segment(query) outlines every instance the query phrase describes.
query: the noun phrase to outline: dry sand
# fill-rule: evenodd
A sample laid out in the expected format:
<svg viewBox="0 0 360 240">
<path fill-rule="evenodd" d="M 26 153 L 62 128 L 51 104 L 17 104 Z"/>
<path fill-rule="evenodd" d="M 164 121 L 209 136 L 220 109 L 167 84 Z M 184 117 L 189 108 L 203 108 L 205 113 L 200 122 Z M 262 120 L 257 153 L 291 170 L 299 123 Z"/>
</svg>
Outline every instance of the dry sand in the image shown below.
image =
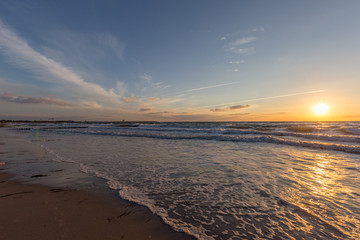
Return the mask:
<svg viewBox="0 0 360 240">
<path fill-rule="evenodd" d="M 185 234 L 176 232 L 151 213 L 145 208 L 138 205 L 123 201 L 118 204 L 112 204 L 99 197 L 87 192 L 63 188 L 53 188 L 45 186 L 25 184 L 10 180 L 11 175 L 4 172 L 0 172 L 0 240 L 33 239 L 39 240 L 44 239 L 74 239 L 78 240 L 85 239 L 132 239 L 167 239 L 171 240 L 180 239 L 193 239 Z"/>
</svg>

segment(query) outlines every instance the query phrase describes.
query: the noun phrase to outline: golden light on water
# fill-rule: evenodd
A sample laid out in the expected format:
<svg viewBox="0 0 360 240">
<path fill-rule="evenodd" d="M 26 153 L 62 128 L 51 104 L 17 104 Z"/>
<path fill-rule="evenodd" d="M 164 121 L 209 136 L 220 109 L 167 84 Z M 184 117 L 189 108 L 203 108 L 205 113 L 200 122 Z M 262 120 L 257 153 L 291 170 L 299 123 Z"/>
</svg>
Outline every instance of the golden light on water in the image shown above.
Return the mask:
<svg viewBox="0 0 360 240">
<path fill-rule="evenodd" d="M 315 154 L 313 167 L 312 165 L 311 170 L 309 173 L 309 179 L 312 179 L 311 184 L 309 184 L 310 187 L 316 195 L 322 195 L 326 197 L 336 194 L 338 190 L 342 189 L 342 188 L 338 181 L 340 177 L 338 172 L 341 171 L 336 168 L 336 164 L 332 160 L 327 154 Z"/>
<path fill-rule="evenodd" d="M 320 116 L 327 114 L 328 110 L 329 110 L 329 106 L 327 104 L 323 103 L 318 103 L 320 104 L 315 104 L 317 105 L 313 106 L 313 109 L 314 113 Z"/>
</svg>

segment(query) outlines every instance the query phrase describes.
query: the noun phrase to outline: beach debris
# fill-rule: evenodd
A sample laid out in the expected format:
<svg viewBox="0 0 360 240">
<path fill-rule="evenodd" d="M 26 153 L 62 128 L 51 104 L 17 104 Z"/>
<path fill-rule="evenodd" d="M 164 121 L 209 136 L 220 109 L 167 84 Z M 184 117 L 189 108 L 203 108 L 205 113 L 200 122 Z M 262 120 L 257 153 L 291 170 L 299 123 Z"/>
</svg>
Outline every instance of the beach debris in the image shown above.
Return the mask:
<svg viewBox="0 0 360 240">
<path fill-rule="evenodd" d="M 11 194 L 1 195 L 0 198 L 3 198 L 16 195 L 25 194 L 30 193 L 34 193 L 31 191 L 24 191 L 22 192 L 13 193 Z"/>
<path fill-rule="evenodd" d="M 131 211 L 125 211 L 123 212 L 119 215 L 115 217 L 111 217 L 107 218 L 107 221 L 110 223 L 111 222 L 120 220 L 121 218 L 130 214 L 131 214 Z"/>
<path fill-rule="evenodd" d="M 50 189 L 51 192 L 56 193 L 60 192 L 64 192 L 71 191 L 69 189 L 57 188 L 53 188 L 55 189 Z"/>
<path fill-rule="evenodd" d="M 36 178 L 49 176 L 47 175 L 42 174 L 38 174 L 36 175 L 32 175 L 31 178 Z"/>
</svg>

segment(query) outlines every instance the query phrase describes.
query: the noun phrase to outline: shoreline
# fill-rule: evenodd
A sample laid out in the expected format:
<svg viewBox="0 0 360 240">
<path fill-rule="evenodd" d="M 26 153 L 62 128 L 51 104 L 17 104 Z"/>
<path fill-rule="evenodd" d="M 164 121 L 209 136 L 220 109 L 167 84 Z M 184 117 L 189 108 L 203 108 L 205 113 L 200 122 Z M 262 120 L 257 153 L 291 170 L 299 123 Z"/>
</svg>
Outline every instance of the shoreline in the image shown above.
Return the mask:
<svg viewBox="0 0 360 240">
<path fill-rule="evenodd" d="M 0 220 L 0 239 L 96 239 L 188 239 L 195 239 L 183 233 L 177 232 L 167 225 L 157 216 L 152 213 L 146 208 L 137 204 L 120 199 L 116 204 L 111 199 L 111 202 L 97 195 L 86 191 L 67 188 L 62 188 L 46 186 L 38 184 L 34 184 L 22 183 L 11 179 L 14 175 L 3 170 L 0 173 L 0 207 L 1 211 Z"/>
<path fill-rule="evenodd" d="M 106 180 L 81 172 L 76 163 L 54 161 L 53 156 L 46 154 L 39 144 L 30 143 L 21 137 L 12 134 L 8 128 L 1 128 L 0 151 L 0 239 L 75 239 L 179 239 L 196 239 L 182 232 L 178 232 L 164 222 L 160 217 L 153 213 L 146 207 L 126 200 L 120 197 L 117 191 L 109 188 L 106 184 Z"/>
</svg>

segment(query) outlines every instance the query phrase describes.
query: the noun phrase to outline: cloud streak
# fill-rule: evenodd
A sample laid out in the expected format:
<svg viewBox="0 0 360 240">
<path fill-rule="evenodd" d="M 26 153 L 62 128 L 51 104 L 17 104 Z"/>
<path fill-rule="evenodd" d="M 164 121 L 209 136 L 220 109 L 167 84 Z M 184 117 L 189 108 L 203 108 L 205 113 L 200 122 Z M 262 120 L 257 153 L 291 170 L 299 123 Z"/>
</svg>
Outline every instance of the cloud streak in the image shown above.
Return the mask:
<svg viewBox="0 0 360 240">
<path fill-rule="evenodd" d="M 257 38 L 252 36 L 248 37 L 243 37 L 236 40 L 232 42 L 228 43 L 227 47 L 228 51 L 230 51 L 237 54 L 244 54 L 249 53 L 255 50 L 255 48 L 253 47 L 243 47 L 241 46 L 246 45 L 253 42 L 257 40 Z"/>
<path fill-rule="evenodd" d="M 229 106 L 230 110 L 237 110 L 251 107 L 251 105 L 236 105 L 234 106 L 230 106 L 230 108 Z"/>
<path fill-rule="evenodd" d="M 252 47 L 248 48 L 231 48 L 229 49 L 235 53 L 239 54 L 243 54 L 248 53 L 254 51 L 254 48 Z"/>
<path fill-rule="evenodd" d="M 29 46 L 27 42 L 19 37 L 13 30 L 8 27 L 0 20 L 0 50 L 9 60 L 12 64 L 31 71 L 36 74 L 37 78 L 43 81 L 52 82 L 52 83 L 65 85 L 69 91 L 76 95 L 78 98 L 86 100 L 92 99 L 108 104 L 121 104 L 119 96 L 109 89 L 109 91 L 98 85 L 93 83 L 87 82 L 80 76 L 62 64 L 51 59 L 34 50 L 33 48 Z"/>
<path fill-rule="evenodd" d="M 261 27 L 255 28 L 252 29 L 252 32 L 264 32 L 265 30 L 265 29 L 262 25 Z"/>
<path fill-rule="evenodd" d="M 210 109 L 210 111 L 215 112 L 220 112 L 231 111 L 243 109 L 253 107 L 250 105 L 236 105 L 232 106 L 224 108 L 220 108 Z"/>
<path fill-rule="evenodd" d="M 138 111 L 143 112 L 147 112 L 153 110 L 150 108 L 140 108 L 140 110 Z"/>
<path fill-rule="evenodd" d="M 160 98 L 158 97 L 149 97 L 147 100 L 150 102 L 155 102 L 160 100 Z"/>
<path fill-rule="evenodd" d="M 250 43 L 255 41 L 258 39 L 255 37 L 244 37 L 242 38 L 241 38 L 237 40 L 230 43 L 228 44 L 231 46 L 236 46 Z"/>
<path fill-rule="evenodd" d="M 140 98 L 141 97 L 130 96 L 132 97 L 123 97 L 121 98 L 124 102 L 129 103 L 138 101 Z"/>
<path fill-rule="evenodd" d="M 243 100 L 236 102 L 220 104 L 205 106 L 206 107 L 212 107 L 229 105 L 233 104 L 237 104 L 247 102 L 251 102 L 264 100 L 280 98 L 289 97 L 300 95 L 312 94 L 324 92 L 329 91 L 326 89 L 322 89 L 324 90 L 317 90 L 305 92 L 297 93 L 293 93 L 281 95 L 266 97 L 258 98 Z"/>
<path fill-rule="evenodd" d="M 103 34 L 98 36 L 97 35 L 97 40 L 100 44 L 102 46 L 105 48 L 107 48 L 116 55 L 119 59 L 124 60 L 124 55 L 125 45 L 122 44 L 118 42 L 118 40 L 113 36 L 109 34 Z"/>
<path fill-rule="evenodd" d="M 22 96 L 18 96 L 13 93 L 7 92 L 3 93 L 0 93 L 0 101 L 4 101 L 9 102 L 21 104 L 44 104 L 55 105 L 65 107 L 70 107 L 75 106 L 75 105 L 59 99 L 55 99 L 47 97 L 38 97 Z"/>
<path fill-rule="evenodd" d="M 165 89 L 171 87 L 171 85 L 166 85 L 162 82 L 154 82 L 153 77 L 151 75 L 147 74 L 143 74 L 139 75 L 139 77 L 142 81 L 143 82 L 149 85 L 142 89 L 144 90 L 148 89 L 150 86 L 150 88 L 161 89 Z"/>
<path fill-rule="evenodd" d="M 151 83 L 153 78 L 151 75 L 147 74 L 141 74 L 139 77 L 139 78 L 147 83 Z"/>
<path fill-rule="evenodd" d="M 246 62 L 243 60 L 239 60 L 241 61 L 230 61 L 227 63 L 232 64 L 241 64 Z"/>
<path fill-rule="evenodd" d="M 183 92 L 189 92 L 198 91 L 206 89 L 215 88 L 229 85 L 238 84 L 240 83 L 238 82 L 230 82 L 232 83 L 227 83 L 214 85 L 208 86 L 197 88 L 190 89 Z"/>
</svg>

